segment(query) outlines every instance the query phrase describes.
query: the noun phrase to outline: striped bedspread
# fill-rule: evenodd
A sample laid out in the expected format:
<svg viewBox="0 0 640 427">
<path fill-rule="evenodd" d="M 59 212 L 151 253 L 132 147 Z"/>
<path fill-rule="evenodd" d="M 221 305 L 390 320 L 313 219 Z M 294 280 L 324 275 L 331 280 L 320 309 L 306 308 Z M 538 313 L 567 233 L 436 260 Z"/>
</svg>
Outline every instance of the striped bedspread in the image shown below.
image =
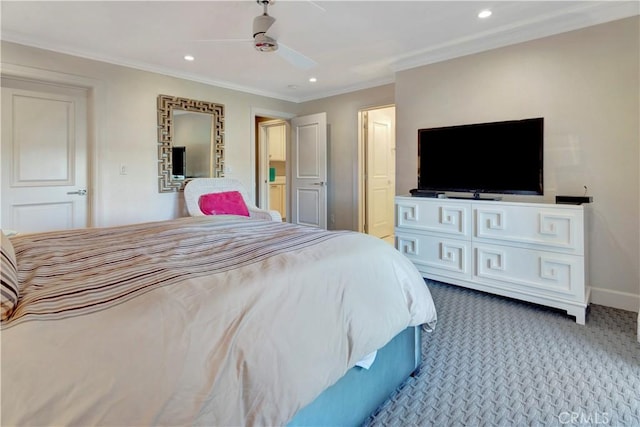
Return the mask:
<svg viewBox="0 0 640 427">
<path fill-rule="evenodd" d="M 85 314 L 111 307 L 159 287 L 176 285 L 188 278 L 193 278 L 216 274 L 263 261 L 268 268 L 269 258 L 291 251 L 297 251 L 344 233 L 304 227 L 287 226 L 271 221 L 247 221 L 243 219 L 231 219 L 221 222 L 206 218 L 184 218 L 170 222 L 146 223 L 122 227 L 65 231 L 20 236 L 13 239 L 14 248 L 20 260 L 18 275 L 21 291 L 20 303 L 5 328 L 31 319 L 50 320 Z"/>
<path fill-rule="evenodd" d="M 11 238 L 17 258 L 20 299 L 14 314 L 2 326 L 2 408 L 0 425 L 283 425 L 366 354 L 378 349 L 408 326 L 435 322 L 436 315 L 428 289 L 412 263 L 384 241 L 354 232 L 331 232 L 288 224 L 224 217 L 197 217 L 119 227 L 24 235 Z"/>
</svg>

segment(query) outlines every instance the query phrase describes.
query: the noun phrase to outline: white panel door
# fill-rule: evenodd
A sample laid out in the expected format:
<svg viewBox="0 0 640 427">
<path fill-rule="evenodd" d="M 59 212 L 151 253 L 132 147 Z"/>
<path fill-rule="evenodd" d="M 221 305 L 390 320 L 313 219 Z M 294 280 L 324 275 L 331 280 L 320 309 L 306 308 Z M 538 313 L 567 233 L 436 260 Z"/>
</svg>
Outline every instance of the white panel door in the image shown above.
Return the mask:
<svg viewBox="0 0 640 427">
<path fill-rule="evenodd" d="M 366 117 L 367 126 L 366 143 L 366 178 L 365 182 L 366 194 L 365 225 L 367 233 L 380 238 L 392 238 L 394 231 L 395 163 L 395 107 L 390 107 L 368 111 Z"/>
<path fill-rule="evenodd" d="M 2 228 L 25 232 L 35 232 L 86 227 L 88 218 L 87 165 L 86 92 L 77 89 L 52 87 L 52 92 L 37 91 L 11 87 L 2 87 L 2 138 L 1 149 L 2 183 L 1 222 Z M 38 83 L 36 87 L 46 87 Z"/>
<path fill-rule="evenodd" d="M 291 209 L 292 223 L 318 227 L 327 229 L 327 135 L 326 112 L 311 115 L 298 117 L 291 120 L 291 155 L 292 159 L 291 166 Z"/>
</svg>

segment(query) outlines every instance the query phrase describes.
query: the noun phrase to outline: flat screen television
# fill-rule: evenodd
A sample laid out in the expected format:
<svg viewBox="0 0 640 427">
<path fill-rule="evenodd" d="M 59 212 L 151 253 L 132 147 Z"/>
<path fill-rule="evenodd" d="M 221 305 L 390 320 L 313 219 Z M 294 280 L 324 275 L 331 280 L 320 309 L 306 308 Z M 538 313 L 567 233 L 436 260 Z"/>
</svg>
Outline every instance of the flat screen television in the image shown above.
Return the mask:
<svg viewBox="0 0 640 427">
<path fill-rule="evenodd" d="M 184 179 L 186 175 L 186 147 L 182 146 L 173 146 L 172 149 L 172 174 L 175 179 Z"/>
<path fill-rule="evenodd" d="M 481 193 L 543 195 L 543 139 L 544 121 L 541 117 L 528 119 L 463 125 L 423 129 L 418 130 L 418 153 L 419 159 L 418 182 L 418 191 L 427 192 L 472 192 L 476 198 Z"/>
</svg>

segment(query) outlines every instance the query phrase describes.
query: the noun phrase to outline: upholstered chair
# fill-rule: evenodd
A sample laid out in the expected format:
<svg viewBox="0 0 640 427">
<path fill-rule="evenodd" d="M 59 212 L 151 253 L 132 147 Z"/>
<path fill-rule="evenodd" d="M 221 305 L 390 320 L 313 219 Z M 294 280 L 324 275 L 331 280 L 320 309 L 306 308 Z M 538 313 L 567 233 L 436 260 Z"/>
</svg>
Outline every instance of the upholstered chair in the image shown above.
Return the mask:
<svg viewBox="0 0 640 427">
<path fill-rule="evenodd" d="M 184 196 L 187 209 L 190 216 L 201 216 L 205 215 L 201 210 L 199 202 L 201 196 L 216 193 L 220 193 L 236 191 L 241 194 L 249 214 L 249 218 L 256 219 L 278 221 L 282 221 L 281 214 L 277 211 L 258 208 L 249 196 L 247 190 L 239 180 L 230 178 L 196 178 L 191 180 L 185 185 L 184 192 Z"/>
</svg>

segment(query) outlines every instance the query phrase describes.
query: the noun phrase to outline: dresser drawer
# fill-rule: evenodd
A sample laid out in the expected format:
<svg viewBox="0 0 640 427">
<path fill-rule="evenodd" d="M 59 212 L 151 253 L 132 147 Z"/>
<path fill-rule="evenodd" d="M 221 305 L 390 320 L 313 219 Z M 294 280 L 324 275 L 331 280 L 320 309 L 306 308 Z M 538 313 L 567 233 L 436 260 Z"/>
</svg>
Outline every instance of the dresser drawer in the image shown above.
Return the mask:
<svg viewBox="0 0 640 427">
<path fill-rule="evenodd" d="M 473 244 L 473 253 L 475 269 L 473 273 L 473 280 L 477 283 L 493 285 L 498 285 L 504 289 L 516 290 L 520 292 L 557 297 L 578 301 L 584 301 L 584 280 L 585 276 L 584 258 L 580 256 L 531 249 L 507 247 L 499 245 L 491 245 Z"/>
<path fill-rule="evenodd" d="M 474 236 L 474 241 L 483 240 L 498 241 L 502 243 L 530 247 L 536 247 L 555 250 L 579 255 L 583 255 L 584 241 L 583 233 L 584 221 L 582 209 L 563 209 L 556 206 L 549 208 L 534 206 L 520 206 L 493 204 L 475 204 L 473 208 Z"/>
<path fill-rule="evenodd" d="M 401 231 L 396 231 L 395 240 L 397 249 L 414 263 L 419 271 L 424 275 L 433 274 L 441 274 L 450 277 L 455 277 L 463 279 L 471 279 L 471 242 L 457 239 L 450 239 L 432 235 L 419 233 L 404 233 Z"/>
<path fill-rule="evenodd" d="M 457 238 L 471 239 L 471 205 L 467 203 L 453 202 L 447 202 L 446 200 L 410 198 L 396 201 L 396 226 L 405 229 L 445 234 Z"/>
</svg>

